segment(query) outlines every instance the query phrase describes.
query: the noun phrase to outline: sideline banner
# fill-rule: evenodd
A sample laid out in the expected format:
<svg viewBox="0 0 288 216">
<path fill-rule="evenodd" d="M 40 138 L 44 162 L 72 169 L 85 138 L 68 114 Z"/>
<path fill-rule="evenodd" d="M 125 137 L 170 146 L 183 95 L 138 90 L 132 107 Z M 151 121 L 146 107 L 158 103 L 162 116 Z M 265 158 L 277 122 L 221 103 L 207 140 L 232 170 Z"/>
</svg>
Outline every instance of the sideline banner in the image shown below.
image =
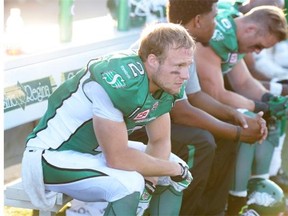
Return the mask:
<svg viewBox="0 0 288 216">
<path fill-rule="evenodd" d="M 66 72 L 62 72 L 60 75 L 61 79 L 60 83 L 54 81 L 57 80 L 57 77 L 50 75 L 42 78 L 24 82 L 17 81 L 14 85 L 8 86 L 4 88 L 4 101 L 3 105 L 4 111 L 4 126 L 5 130 L 15 127 L 22 124 L 34 121 L 40 118 L 44 113 L 47 107 L 47 101 L 50 96 L 63 82 L 72 77 L 79 71 L 78 69 Z"/>
</svg>

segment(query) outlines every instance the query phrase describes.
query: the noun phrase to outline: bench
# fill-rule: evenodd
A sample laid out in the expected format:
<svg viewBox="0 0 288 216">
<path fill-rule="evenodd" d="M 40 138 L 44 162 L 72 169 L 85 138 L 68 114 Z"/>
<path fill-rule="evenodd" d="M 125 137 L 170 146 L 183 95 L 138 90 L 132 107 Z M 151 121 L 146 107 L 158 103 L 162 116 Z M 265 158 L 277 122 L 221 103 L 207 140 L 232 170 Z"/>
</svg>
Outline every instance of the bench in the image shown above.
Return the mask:
<svg viewBox="0 0 288 216">
<path fill-rule="evenodd" d="M 5 185 L 4 194 L 4 205 L 13 207 L 37 210 L 39 211 L 39 216 L 55 216 L 61 209 L 65 207 L 66 204 L 72 200 L 72 198 L 64 194 L 60 193 L 57 194 L 56 204 L 48 211 L 44 211 L 40 210 L 32 204 L 28 196 L 24 190 L 22 186 L 22 184 L 21 179 L 18 180 L 13 182 L 9 184 Z"/>
</svg>

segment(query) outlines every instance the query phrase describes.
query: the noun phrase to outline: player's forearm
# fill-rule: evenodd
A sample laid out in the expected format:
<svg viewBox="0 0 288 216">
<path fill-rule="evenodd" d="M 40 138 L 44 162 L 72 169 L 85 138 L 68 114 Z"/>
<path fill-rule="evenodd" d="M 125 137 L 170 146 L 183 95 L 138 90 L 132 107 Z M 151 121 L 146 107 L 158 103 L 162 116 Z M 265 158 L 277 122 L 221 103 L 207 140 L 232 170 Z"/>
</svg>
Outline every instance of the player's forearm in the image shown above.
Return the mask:
<svg viewBox="0 0 288 216">
<path fill-rule="evenodd" d="M 266 135 L 261 132 L 261 125 L 259 124 L 257 119 L 256 118 L 254 119 L 250 119 L 248 122 L 248 128 L 243 128 L 239 126 L 223 122 L 218 122 L 216 127 L 214 127 L 214 126 L 209 129 L 208 129 L 214 136 L 229 139 L 232 141 L 240 141 L 248 143 L 254 143 L 261 140 Z"/>
<path fill-rule="evenodd" d="M 173 123 L 180 124 L 193 127 L 197 127 L 202 129 L 207 130 L 215 136 L 227 139 L 234 141 L 237 139 L 239 130 L 238 126 L 222 121 L 199 109 L 192 106 L 191 107 L 192 110 L 188 111 L 188 107 L 186 107 L 186 112 L 183 111 L 183 106 L 181 111 L 180 103 L 177 110 L 173 110 L 179 112 L 172 112 L 171 115 Z M 245 130 L 241 129 L 240 136 L 240 140 L 249 143 L 253 143 L 262 138 L 262 135 L 260 131 L 260 127 L 255 121 L 253 124 L 252 120 L 249 124 L 249 128 Z"/>
<path fill-rule="evenodd" d="M 228 139 L 232 141 L 240 141 L 248 143 L 254 143 L 262 139 L 264 135 L 264 134 L 261 133 L 261 126 L 257 123 L 256 119 L 252 124 L 251 120 L 248 124 L 248 128 L 243 128 L 239 126 L 220 121 L 215 125 L 211 124 L 209 128 L 209 126 L 207 126 L 207 130 L 211 132 L 214 136 L 223 138 Z"/>
<path fill-rule="evenodd" d="M 179 168 L 179 164 L 167 160 L 161 159 L 154 157 L 136 149 L 132 148 L 128 148 L 124 151 L 118 152 L 118 156 L 112 160 L 109 161 L 110 163 L 107 162 L 109 167 L 116 169 L 139 172 L 141 175 L 146 176 L 173 176 L 181 174 Z"/>
<path fill-rule="evenodd" d="M 255 105 L 253 101 L 254 100 L 249 99 L 246 97 L 234 92 L 230 91 L 226 91 L 219 97 L 219 101 L 222 102 L 222 103 L 237 109 L 239 108 L 246 109 L 252 111 L 254 111 L 254 107 Z"/>
<path fill-rule="evenodd" d="M 145 152 L 150 155 L 154 157 L 166 160 L 168 159 L 171 152 L 171 144 L 170 139 L 168 140 L 159 140 L 156 142 L 155 142 L 152 144 L 148 141 L 147 147 Z"/>
<path fill-rule="evenodd" d="M 227 123 L 221 121 L 202 110 L 192 106 L 190 108 L 186 107 L 186 109 L 181 109 L 173 110 L 173 112 L 171 112 L 172 122 L 175 124 L 179 124 L 191 127 L 197 127 L 206 130 L 210 131 L 213 135 L 217 136 L 221 136 L 226 138 L 229 139 L 233 139 L 235 135 L 236 134 L 233 134 L 234 131 L 233 126 Z"/>
<path fill-rule="evenodd" d="M 172 122 L 175 124 L 179 124 L 194 127 L 205 128 L 205 126 L 206 122 L 210 120 L 210 118 L 214 118 L 209 114 L 204 111 L 189 104 L 185 104 L 181 101 L 182 102 L 177 102 L 175 106 L 171 111 L 170 113 Z"/>
<path fill-rule="evenodd" d="M 146 149 L 146 153 L 154 157 L 167 160 L 168 159 L 171 152 L 171 141 L 170 137 L 171 137 L 170 133 L 171 129 L 171 122 L 169 113 L 166 113 L 147 125 L 146 126 L 146 130 L 148 138 L 147 148 Z"/>
<path fill-rule="evenodd" d="M 240 83 L 242 84 L 234 87 L 233 85 L 235 92 L 236 92 L 241 95 L 252 100 L 261 100 L 262 95 L 266 93 L 268 91 L 262 83 L 254 78 L 251 77 L 251 79 L 247 79 L 247 81 L 243 83 Z"/>
<path fill-rule="evenodd" d="M 212 97 L 204 92 L 200 92 L 196 95 L 192 97 L 191 98 L 189 94 L 188 98 L 191 104 L 196 107 L 205 111 L 206 112 L 219 119 L 228 122 L 234 122 L 235 118 L 235 113 L 237 113 L 237 111 L 233 108 L 229 106 L 225 105 Z"/>
</svg>

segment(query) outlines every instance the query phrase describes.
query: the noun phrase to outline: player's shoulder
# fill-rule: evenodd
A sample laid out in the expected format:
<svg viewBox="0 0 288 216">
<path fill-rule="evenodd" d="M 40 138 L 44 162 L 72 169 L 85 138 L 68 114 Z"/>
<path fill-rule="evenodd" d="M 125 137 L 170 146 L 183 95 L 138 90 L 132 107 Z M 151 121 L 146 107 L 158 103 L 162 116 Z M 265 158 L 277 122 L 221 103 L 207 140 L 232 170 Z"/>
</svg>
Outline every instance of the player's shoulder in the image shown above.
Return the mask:
<svg viewBox="0 0 288 216">
<path fill-rule="evenodd" d="M 228 14 L 224 13 L 222 13 L 216 16 L 216 24 L 214 32 L 212 37 L 209 43 L 212 48 L 218 53 L 221 52 L 219 53 L 234 51 L 238 49 L 237 37 L 236 32 L 236 25 L 234 21 L 233 17 Z"/>
<path fill-rule="evenodd" d="M 88 69 L 90 74 L 90 80 L 95 81 L 103 87 L 113 102 L 118 105 L 120 110 L 130 110 L 129 108 L 125 108 L 129 105 L 133 110 L 133 107 L 140 106 L 146 98 L 149 91 L 149 87 L 147 74 L 143 63 L 139 56 L 135 52 L 131 51 L 124 51 L 105 56 L 95 60 L 88 65 Z M 137 98 L 137 100 L 130 100 L 134 98 Z"/>
<path fill-rule="evenodd" d="M 142 64 L 142 61 L 138 55 L 137 54 L 135 50 L 126 50 L 124 51 L 113 53 L 104 57 L 104 58 L 112 67 L 114 63 L 115 65 L 116 66 L 125 66 L 131 63 L 141 62 Z"/>
<path fill-rule="evenodd" d="M 235 38 L 236 29 L 236 25 L 234 19 L 234 18 L 239 17 L 243 15 L 239 10 L 239 5 L 241 5 L 243 0 L 236 0 L 234 3 L 230 1 L 219 1 L 217 4 L 217 8 L 218 10 L 217 15 L 215 19 L 216 24 L 214 34 L 212 37 L 212 41 L 220 41 L 225 42 L 229 41 L 230 38 Z"/>
<path fill-rule="evenodd" d="M 235 34 L 235 23 L 233 19 L 230 15 L 223 13 L 216 16 L 216 24 L 213 36 L 212 36 L 211 40 L 216 41 L 224 41 L 228 38 L 233 37 Z"/>
<path fill-rule="evenodd" d="M 135 52 L 131 50 L 110 54 L 96 59 L 91 60 L 88 64 L 88 69 L 91 74 L 91 79 L 96 81 L 100 83 L 104 80 L 109 84 L 115 83 L 115 81 L 123 87 L 128 85 L 129 83 L 133 83 L 141 81 L 145 75 L 145 68 L 143 63 L 140 57 Z"/>
<path fill-rule="evenodd" d="M 102 68 L 106 70 L 109 69 L 118 70 L 120 66 L 121 68 L 126 67 L 130 64 L 133 63 L 140 62 L 141 65 L 142 63 L 142 62 L 140 58 L 135 51 L 131 50 L 127 50 L 125 51 L 119 52 L 106 55 L 93 59 L 89 61 L 88 66 L 89 70 L 93 72 L 95 70 L 99 70 Z"/>
</svg>

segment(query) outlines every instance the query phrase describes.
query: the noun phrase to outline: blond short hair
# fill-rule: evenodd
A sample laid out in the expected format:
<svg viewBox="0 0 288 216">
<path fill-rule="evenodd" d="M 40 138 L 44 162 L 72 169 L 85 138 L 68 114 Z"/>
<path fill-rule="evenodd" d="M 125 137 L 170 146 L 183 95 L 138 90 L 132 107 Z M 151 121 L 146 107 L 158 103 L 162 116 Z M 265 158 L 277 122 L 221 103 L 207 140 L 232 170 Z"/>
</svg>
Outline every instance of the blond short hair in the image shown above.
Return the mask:
<svg viewBox="0 0 288 216">
<path fill-rule="evenodd" d="M 258 23 L 264 34 L 269 33 L 275 36 L 279 41 L 286 40 L 288 36 L 287 27 L 287 22 L 284 11 L 280 8 L 275 6 L 270 6 L 266 5 L 264 6 L 259 6 L 252 9 L 247 13 L 245 15 L 248 21 L 252 21 L 253 22 Z"/>
<path fill-rule="evenodd" d="M 167 55 L 167 51 L 172 48 L 175 49 L 183 48 L 190 49 L 195 49 L 195 42 L 184 27 L 179 24 L 167 23 L 156 23 L 158 24 L 153 24 L 146 27 L 142 33 L 140 40 L 140 46 L 138 52 L 138 54 L 142 60 L 145 62 L 149 54 L 153 54 L 158 57 L 161 61 L 165 59 Z"/>
</svg>

